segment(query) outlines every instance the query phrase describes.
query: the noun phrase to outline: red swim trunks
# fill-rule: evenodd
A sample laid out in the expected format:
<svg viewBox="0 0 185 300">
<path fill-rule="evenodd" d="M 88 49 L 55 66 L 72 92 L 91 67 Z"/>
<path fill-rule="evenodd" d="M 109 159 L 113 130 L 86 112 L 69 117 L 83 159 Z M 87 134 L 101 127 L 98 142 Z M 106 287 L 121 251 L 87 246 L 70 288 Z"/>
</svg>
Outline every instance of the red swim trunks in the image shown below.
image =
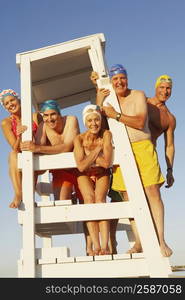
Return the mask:
<svg viewBox="0 0 185 300">
<path fill-rule="evenodd" d="M 77 169 L 54 169 L 56 170 L 51 170 L 51 172 L 53 176 L 53 187 L 55 188 L 59 187 L 63 185 L 67 187 L 72 187 L 74 186 L 77 198 L 81 201 L 83 200 L 82 196 L 78 187 L 77 178 L 77 173 L 78 173 Z"/>
</svg>

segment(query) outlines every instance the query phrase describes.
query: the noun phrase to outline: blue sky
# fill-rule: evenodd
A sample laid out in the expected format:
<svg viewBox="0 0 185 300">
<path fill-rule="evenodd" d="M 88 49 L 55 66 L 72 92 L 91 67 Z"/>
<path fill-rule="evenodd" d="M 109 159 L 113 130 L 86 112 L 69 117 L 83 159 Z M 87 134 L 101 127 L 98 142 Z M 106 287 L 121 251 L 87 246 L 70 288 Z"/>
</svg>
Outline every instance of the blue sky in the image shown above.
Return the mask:
<svg viewBox="0 0 185 300">
<path fill-rule="evenodd" d="M 121 63 L 127 68 L 130 88 L 144 90 L 147 96 L 153 96 L 155 81 L 159 75 L 166 74 L 172 76 L 174 84 L 171 97 L 166 104 L 177 119 L 177 126 L 175 134 L 175 140 L 176 150 L 174 167 L 175 185 L 170 189 L 161 188 L 165 209 L 165 223 L 166 239 L 174 252 L 170 260 L 173 265 L 185 265 L 185 237 L 184 233 L 185 223 L 184 178 L 185 163 L 184 156 L 185 151 L 184 130 L 184 84 L 185 62 L 184 58 L 185 48 L 184 30 L 185 26 L 185 20 L 184 16 L 185 6 L 185 0 L 155 0 L 128 0 L 108 0 L 72 0 L 67 1 L 59 0 L 35 0 L 29 1 L 19 0 L 15 1 L 11 0 L 7 1 L 1 0 L 0 36 L 1 40 L 1 49 L 0 62 L 1 70 L 0 89 L 12 88 L 19 92 L 20 88 L 19 74 L 15 59 L 16 53 L 35 49 L 63 42 L 97 33 L 104 33 L 106 40 L 106 58 L 109 68 L 112 64 Z M 0 160 L 0 238 L 1 242 L 0 253 L 0 277 L 16 277 L 18 256 L 21 246 L 21 229 L 17 221 L 17 212 L 7 206 L 14 196 L 9 177 L 7 160 L 10 149 L 0 130 L 1 155 Z M 57 238 L 57 244 L 70 246 L 73 254 L 84 254 L 84 244 L 83 235 L 74 237 Z M 165 176 L 166 170 L 164 155 L 164 140 L 160 137 L 157 148 L 162 170 Z M 70 110 L 70 114 L 75 114 L 79 119 L 81 130 L 84 130 L 81 120 L 81 113 L 82 105 Z M 120 251 L 124 251 L 127 245 L 124 245 L 124 234 L 119 232 L 118 237 Z M 6 111 L 0 106 L 0 120 L 7 116 Z M 69 113 L 67 108 L 64 113 Z"/>
</svg>

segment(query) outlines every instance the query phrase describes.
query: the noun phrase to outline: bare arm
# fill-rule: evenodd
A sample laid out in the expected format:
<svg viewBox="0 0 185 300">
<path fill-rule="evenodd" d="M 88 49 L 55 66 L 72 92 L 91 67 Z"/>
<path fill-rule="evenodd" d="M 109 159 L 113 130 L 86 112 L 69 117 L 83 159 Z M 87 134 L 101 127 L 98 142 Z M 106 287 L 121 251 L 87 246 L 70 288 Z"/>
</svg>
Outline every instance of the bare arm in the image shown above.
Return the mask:
<svg viewBox="0 0 185 300">
<path fill-rule="evenodd" d="M 144 128 L 147 116 L 147 106 L 145 94 L 141 91 L 134 91 L 133 96 L 132 94 L 133 100 L 134 102 L 135 100 L 135 115 L 133 116 L 126 115 L 122 113 L 120 118 L 119 121 L 130 127 L 141 130 Z M 109 106 L 103 106 L 102 110 L 105 114 L 107 117 L 115 119 L 118 113 L 114 108 L 114 107 L 109 104 Z"/>
<path fill-rule="evenodd" d="M 58 134 L 57 141 L 57 143 L 55 138 L 55 144 L 52 138 L 52 134 L 50 129 L 50 133 L 47 127 L 46 128 L 46 133 L 47 137 L 51 144 L 52 145 L 48 145 L 40 144 L 42 145 L 36 144 L 30 141 L 26 141 L 21 143 L 21 150 L 24 151 L 30 151 L 34 153 L 52 154 L 56 154 L 66 152 L 71 152 L 73 149 L 73 145 L 74 139 L 79 132 L 79 128 L 78 121 L 76 117 L 70 116 L 66 122 L 66 126 L 64 131 L 64 139 L 61 138 L 61 135 Z M 42 133 L 40 137 L 40 142 L 44 143 L 45 136 L 42 131 Z M 53 134 L 57 134 L 56 133 L 55 131 L 54 133 L 52 129 Z"/>
<path fill-rule="evenodd" d="M 82 172 L 88 169 L 95 161 L 99 153 L 102 149 L 102 145 L 98 146 L 92 151 L 87 155 L 85 154 L 84 149 L 82 144 L 82 140 L 81 135 L 79 135 L 75 138 L 74 145 L 74 155 L 77 166 L 77 167 L 81 173 Z"/>
<path fill-rule="evenodd" d="M 175 152 L 174 137 L 174 133 L 176 126 L 176 121 L 174 117 L 170 119 L 170 125 L 166 132 L 164 132 L 165 148 L 165 156 L 167 167 L 167 177 L 166 175 L 167 181 L 167 186 L 165 187 L 169 187 L 172 186 L 174 182 L 173 173 L 173 167 Z"/>
<path fill-rule="evenodd" d="M 104 133 L 103 140 L 103 155 L 99 155 L 96 160 L 96 164 L 100 166 L 105 168 L 109 168 L 112 163 L 113 153 L 112 139 L 112 135 L 110 131 L 106 130 Z"/>
<path fill-rule="evenodd" d="M 21 134 L 16 138 L 12 131 L 11 123 L 10 119 L 7 118 L 7 119 L 2 120 L 1 125 L 1 126 L 4 136 L 9 144 L 13 150 L 19 152 L 20 150 L 20 144 L 21 138 Z"/>
</svg>

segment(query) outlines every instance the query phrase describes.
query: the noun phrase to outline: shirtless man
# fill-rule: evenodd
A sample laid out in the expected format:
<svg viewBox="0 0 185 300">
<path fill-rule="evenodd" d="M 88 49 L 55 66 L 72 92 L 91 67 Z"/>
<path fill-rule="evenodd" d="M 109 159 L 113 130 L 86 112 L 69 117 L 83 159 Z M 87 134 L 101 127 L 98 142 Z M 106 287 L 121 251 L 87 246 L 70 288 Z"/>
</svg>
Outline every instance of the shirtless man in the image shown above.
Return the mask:
<svg viewBox="0 0 185 300">
<path fill-rule="evenodd" d="M 112 163 L 112 154 L 113 150 L 112 143 L 112 136 L 110 131 L 102 129 L 101 125 L 102 119 L 101 114 L 96 105 L 87 105 L 83 111 L 83 121 L 88 130 L 83 133 L 76 136 L 74 144 L 74 155 L 79 172 L 78 177 L 78 184 L 85 203 L 105 203 L 110 181 L 110 170 L 109 168 Z M 102 220 L 98 221 L 85 221 L 86 225 L 93 244 L 93 247 L 86 242 L 86 249 L 87 255 L 99 255 L 110 254 L 108 245 L 109 237 L 109 222 L 106 220 Z"/>
<path fill-rule="evenodd" d="M 174 137 L 174 133 L 176 126 L 176 119 L 172 113 L 169 110 L 166 105 L 166 101 L 170 98 L 172 89 L 172 80 L 170 76 L 166 75 L 162 75 L 157 78 L 155 86 L 155 97 L 147 99 L 148 106 L 149 120 L 149 126 L 151 133 L 152 142 L 156 145 L 158 137 L 164 134 L 165 148 L 165 156 L 167 167 L 167 171 L 166 180 L 167 184 L 166 187 L 168 188 L 172 186 L 174 182 L 173 171 L 173 165 L 175 152 Z"/>
<path fill-rule="evenodd" d="M 39 125 L 36 136 L 36 142 L 30 141 L 26 141 L 21 143 L 21 151 L 30 151 L 34 153 L 54 154 L 73 151 L 73 143 L 75 138 L 79 132 L 79 126 L 77 118 L 74 116 L 62 116 L 60 112 L 60 108 L 56 100 L 48 100 L 41 104 L 41 113 L 43 116 L 43 122 Z M 65 170 L 52 170 L 53 178 L 53 186 L 55 194 L 55 199 L 58 199 L 62 200 L 71 199 L 74 184 L 76 187 L 76 179 L 75 172 L 73 172 L 73 169 L 69 170 L 65 169 Z"/>
<path fill-rule="evenodd" d="M 126 125 L 127 130 L 133 151 L 144 188 L 145 192 L 154 222 L 160 246 L 161 252 L 163 256 L 169 256 L 172 254 L 172 250 L 167 245 L 164 238 L 164 208 L 160 192 L 160 186 L 165 182 L 161 172 L 156 152 L 153 144 L 151 141 L 151 136 L 148 124 L 148 113 L 145 92 L 129 89 L 128 86 L 128 81 L 127 72 L 122 65 L 114 65 L 110 71 L 110 76 L 111 82 L 116 94 L 121 109 L 121 113 L 116 112 L 113 106 L 110 104 L 101 108 L 102 112 L 109 118 L 112 118 Z M 128 200 L 128 197 L 122 176 L 119 166 L 113 173 L 113 177 L 112 190 L 121 191 L 124 196 L 124 200 Z M 128 251 L 129 253 L 142 252 L 142 249 L 140 241 L 134 221 L 131 222 L 136 239 L 134 247 Z M 99 97 L 103 102 L 103 93 L 99 92 Z M 138 156 L 143 158 L 139 161 Z"/>
</svg>

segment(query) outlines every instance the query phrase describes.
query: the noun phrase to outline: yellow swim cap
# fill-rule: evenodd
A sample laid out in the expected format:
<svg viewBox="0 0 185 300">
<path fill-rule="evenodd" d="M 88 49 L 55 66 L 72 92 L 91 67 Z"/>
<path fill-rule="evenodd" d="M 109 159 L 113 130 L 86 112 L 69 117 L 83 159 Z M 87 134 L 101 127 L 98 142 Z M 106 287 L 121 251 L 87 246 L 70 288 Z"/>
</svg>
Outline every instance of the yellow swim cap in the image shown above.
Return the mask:
<svg viewBox="0 0 185 300">
<path fill-rule="evenodd" d="M 158 77 L 156 81 L 155 88 L 157 88 L 159 84 L 163 83 L 161 82 L 166 82 L 171 84 L 172 87 L 172 80 L 170 76 L 166 75 L 162 75 Z"/>
</svg>

